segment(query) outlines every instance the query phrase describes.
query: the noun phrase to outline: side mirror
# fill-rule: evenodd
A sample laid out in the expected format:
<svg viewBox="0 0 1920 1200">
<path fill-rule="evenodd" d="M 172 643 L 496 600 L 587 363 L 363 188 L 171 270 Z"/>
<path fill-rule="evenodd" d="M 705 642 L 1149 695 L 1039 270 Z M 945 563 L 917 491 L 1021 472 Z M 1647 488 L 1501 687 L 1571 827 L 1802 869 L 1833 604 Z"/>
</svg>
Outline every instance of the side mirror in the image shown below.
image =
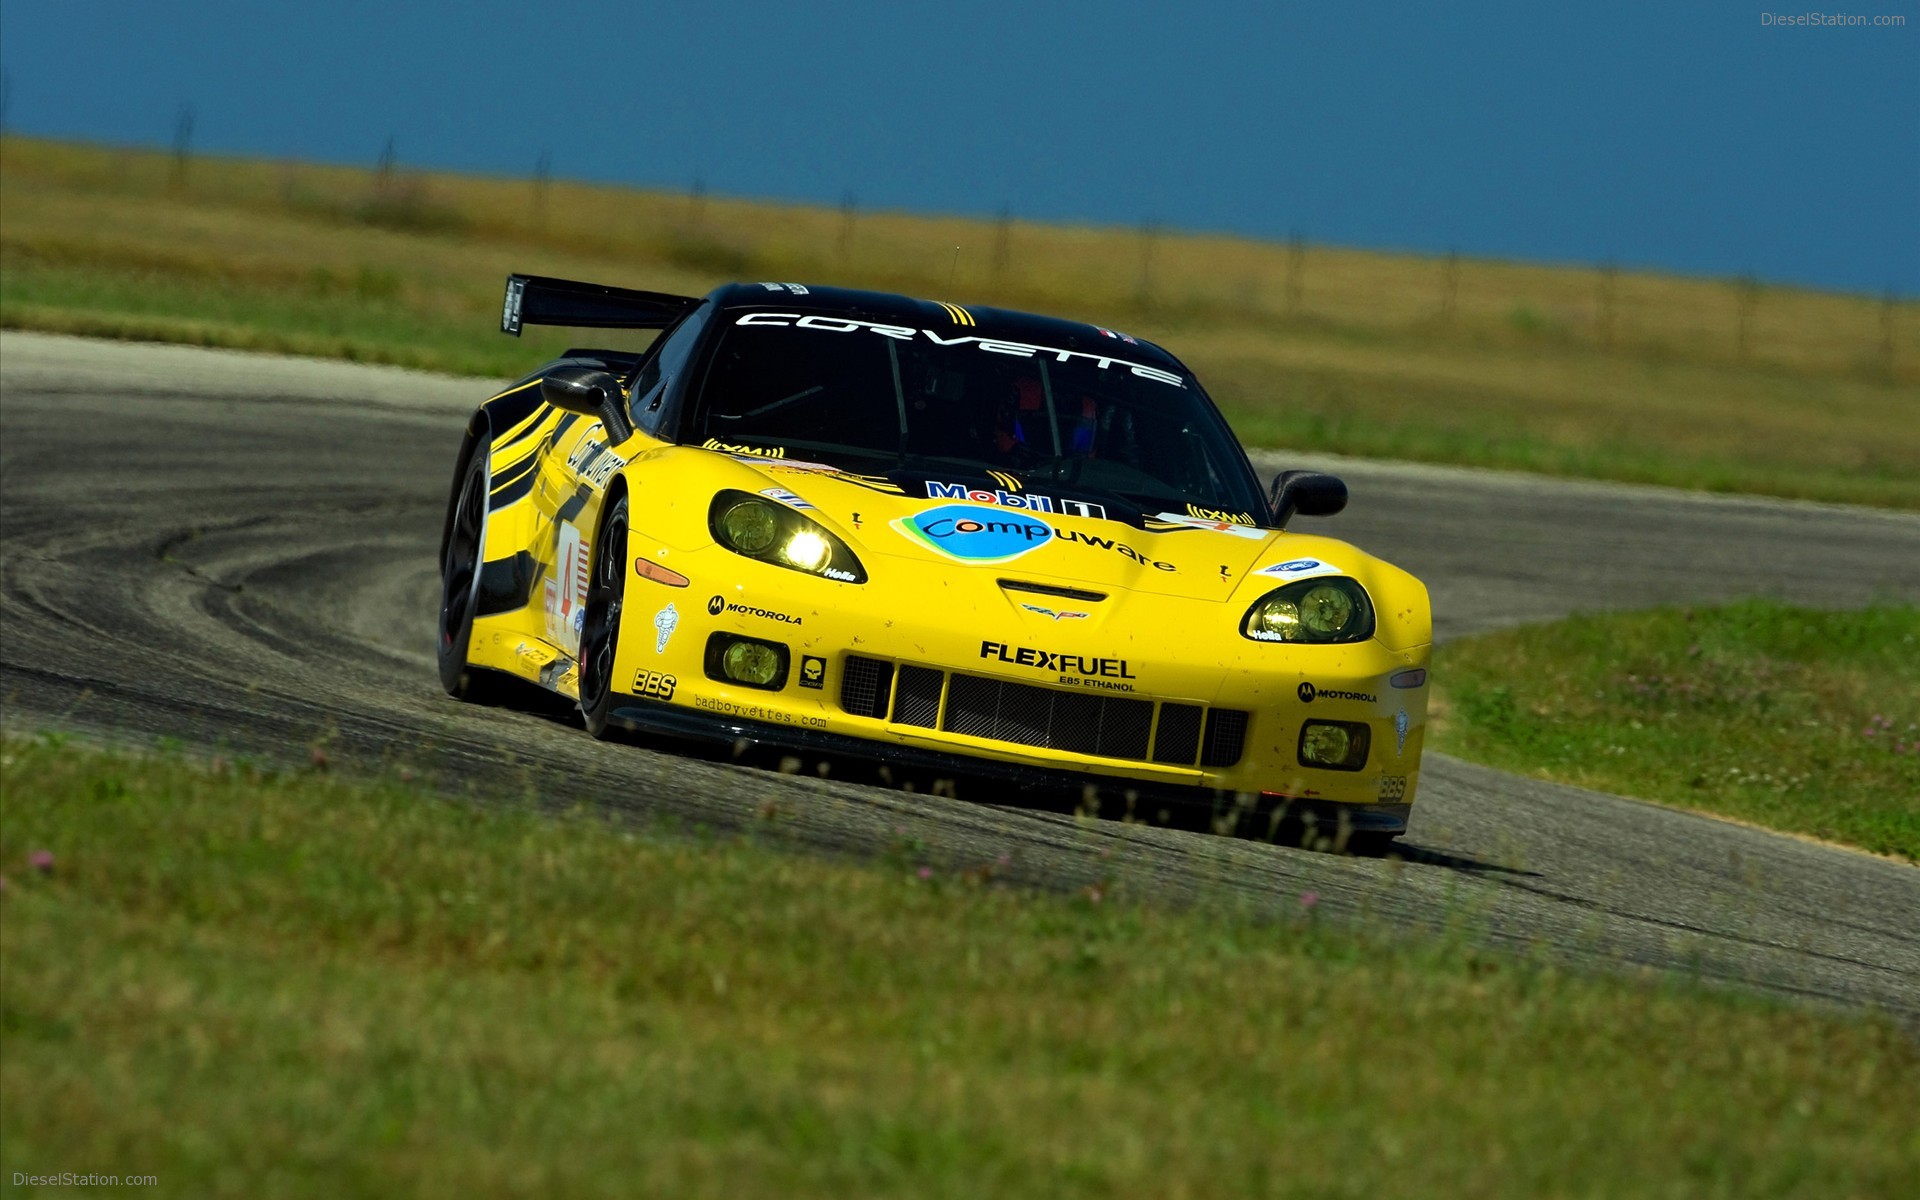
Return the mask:
<svg viewBox="0 0 1920 1200">
<path fill-rule="evenodd" d="M 623 408 L 623 394 L 617 379 L 606 371 L 584 366 L 562 366 L 551 371 L 543 377 L 541 384 L 542 399 L 549 405 L 572 413 L 601 418 L 614 444 L 623 441 L 632 434 L 631 424 Z"/>
<path fill-rule="evenodd" d="M 1275 477 L 1270 494 L 1271 523 L 1273 528 L 1284 529 L 1292 516 L 1331 516 L 1343 510 L 1348 500 L 1348 489 L 1342 480 L 1333 475 L 1307 470 L 1283 471 Z"/>
</svg>

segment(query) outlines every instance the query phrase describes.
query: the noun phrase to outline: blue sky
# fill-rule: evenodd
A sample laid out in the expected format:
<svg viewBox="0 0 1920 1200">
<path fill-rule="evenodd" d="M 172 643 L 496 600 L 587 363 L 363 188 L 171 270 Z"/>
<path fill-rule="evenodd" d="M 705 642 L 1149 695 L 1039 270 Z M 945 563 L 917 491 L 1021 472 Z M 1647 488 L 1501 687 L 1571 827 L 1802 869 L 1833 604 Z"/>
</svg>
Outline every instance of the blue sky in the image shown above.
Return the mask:
<svg viewBox="0 0 1920 1200">
<path fill-rule="evenodd" d="M 8 131 L 113 142 L 166 145 L 182 103 L 194 108 L 196 150 L 371 164 L 391 134 L 402 164 L 524 176 L 546 149 L 559 176 L 752 197 L 986 216 L 1008 207 L 1020 218 L 1235 232 L 1374 248 L 1664 269 L 1920 296 L 1920 0 L 1861 0 L 1819 12 L 1905 16 L 1905 27 L 1767 25 L 1764 14 L 1813 12 L 1781 3 L 1337 4 L 976 3 L 949 7 L 854 0 L 702 3 L 525 2 L 284 4 L 276 0 L 7 0 L 0 7 L 0 66 L 8 76 Z"/>
</svg>

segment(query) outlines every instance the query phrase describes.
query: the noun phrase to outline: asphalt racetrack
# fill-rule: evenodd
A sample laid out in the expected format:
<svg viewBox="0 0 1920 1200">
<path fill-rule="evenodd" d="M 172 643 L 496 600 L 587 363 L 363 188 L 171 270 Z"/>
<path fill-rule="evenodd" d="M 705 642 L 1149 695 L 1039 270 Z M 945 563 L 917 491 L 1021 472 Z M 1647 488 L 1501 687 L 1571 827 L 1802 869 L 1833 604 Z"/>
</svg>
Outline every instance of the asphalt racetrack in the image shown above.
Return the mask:
<svg viewBox="0 0 1920 1200">
<path fill-rule="evenodd" d="M 65 728 L 150 746 L 155 736 L 301 763 L 316 741 L 342 766 L 406 762 L 452 789 L 604 806 L 772 839 L 809 851 L 869 856 L 906 843 L 943 868 L 1011 859 L 1014 880 L 1070 890 L 1113 875 L 1125 892 L 1166 902 L 1226 900 L 1291 915 L 1311 890 L 1324 917 L 1374 916 L 1410 928 L 1462 921 L 1495 943 L 1623 969 L 1652 965 L 1844 1007 L 1876 1007 L 1920 1026 L 1920 869 L 1611 796 L 1534 782 L 1429 754 L 1404 860 L 1355 858 L 792 775 L 692 755 L 594 742 L 563 714 L 468 707 L 442 694 L 433 661 L 437 542 L 462 420 L 488 385 L 351 365 L 10 333 L 0 335 L 0 708 L 9 729 Z M 1275 458 L 1260 465 L 1333 465 L 1352 487 L 1351 507 L 1323 527 L 1413 570 L 1431 585 L 1440 637 L 1588 611 L 1768 594 L 1819 607 L 1859 605 L 1876 596 L 1920 601 L 1920 515 L 1387 464 Z"/>
</svg>

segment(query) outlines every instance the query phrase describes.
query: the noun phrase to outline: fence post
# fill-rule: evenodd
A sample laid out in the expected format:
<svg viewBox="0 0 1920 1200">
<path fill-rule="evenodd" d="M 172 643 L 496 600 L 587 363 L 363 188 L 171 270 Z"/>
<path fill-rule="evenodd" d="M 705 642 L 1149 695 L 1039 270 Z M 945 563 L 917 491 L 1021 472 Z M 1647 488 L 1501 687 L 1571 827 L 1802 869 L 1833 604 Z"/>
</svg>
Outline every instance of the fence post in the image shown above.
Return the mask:
<svg viewBox="0 0 1920 1200">
<path fill-rule="evenodd" d="M 533 206 L 535 228 L 544 233 L 547 223 L 547 204 L 551 173 L 551 154 L 549 149 L 543 148 L 537 157 L 534 185 Z"/>
<path fill-rule="evenodd" d="M 1160 231 L 1158 222 L 1150 219 L 1143 222 L 1141 228 L 1141 251 L 1138 293 L 1138 304 L 1144 310 L 1151 311 L 1153 307 L 1153 275 L 1156 246 Z"/>
<path fill-rule="evenodd" d="M 1889 379 L 1894 378 L 1896 357 L 1894 332 L 1897 306 L 1897 294 L 1894 288 L 1889 287 L 1884 293 L 1881 308 L 1881 354 L 1885 371 Z"/>
<path fill-rule="evenodd" d="M 1617 266 L 1608 262 L 1600 268 L 1598 279 L 1598 329 L 1601 343 L 1604 349 L 1611 351 L 1614 345 Z"/>
<path fill-rule="evenodd" d="M 1288 315 L 1297 315 L 1302 307 L 1305 245 L 1301 234 L 1296 230 L 1289 235 L 1285 282 L 1285 304 Z"/>
<path fill-rule="evenodd" d="M 396 149 L 394 136 L 390 134 L 377 161 L 375 181 L 376 195 L 383 200 L 391 194 L 396 162 Z"/>
<path fill-rule="evenodd" d="M 189 104 L 182 104 L 177 112 L 173 145 L 172 187 L 176 192 L 186 188 L 195 118 L 194 109 Z"/>
<path fill-rule="evenodd" d="M 857 197 L 850 190 L 843 192 L 840 208 L 840 225 L 837 246 L 838 257 L 843 264 L 849 259 L 855 235 L 858 216 Z"/>
<path fill-rule="evenodd" d="M 1000 286 L 1010 265 L 1011 205 L 1003 204 L 1000 210 L 996 224 L 992 263 L 992 273 L 995 286 Z"/>
<path fill-rule="evenodd" d="M 1738 304 L 1736 340 L 1736 357 L 1743 362 L 1747 359 L 1750 325 L 1760 292 L 1760 284 L 1751 272 L 1746 272 L 1735 282 Z"/>
<path fill-rule="evenodd" d="M 1459 267 L 1459 257 L 1457 249 L 1450 248 L 1445 260 L 1443 270 L 1443 291 L 1441 309 L 1441 320 L 1444 325 L 1451 325 L 1454 320 L 1457 302 Z"/>
</svg>

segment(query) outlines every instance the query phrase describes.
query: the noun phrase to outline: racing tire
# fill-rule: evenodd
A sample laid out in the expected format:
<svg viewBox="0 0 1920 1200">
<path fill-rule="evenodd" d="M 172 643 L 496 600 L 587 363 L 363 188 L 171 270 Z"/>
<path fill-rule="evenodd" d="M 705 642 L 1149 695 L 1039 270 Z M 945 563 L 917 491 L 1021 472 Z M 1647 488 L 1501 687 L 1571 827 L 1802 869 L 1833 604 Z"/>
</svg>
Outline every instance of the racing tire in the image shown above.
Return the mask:
<svg viewBox="0 0 1920 1200">
<path fill-rule="evenodd" d="M 590 582 L 583 619 L 578 674 L 579 707 L 588 733 L 599 740 L 611 736 L 610 716 L 614 694 L 612 672 L 617 652 L 624 592 L 628 515 L 628 500 L 623 494 L 603 519 L 590 558 Z"/>
<path fill-rule="evenodd" d="M 438 663 L 441 682 L 450 697 L 476 703 L 496 703 L 504 697 L 508 680 L 494 671 L 469 666 L 468 658 L 480 591 L 487 517 L 490 441 L 479 440 L 472 447 L 453 500 L 450 528 L 441 564 L 442 589 L 437 632 Z"/>
</svg>

